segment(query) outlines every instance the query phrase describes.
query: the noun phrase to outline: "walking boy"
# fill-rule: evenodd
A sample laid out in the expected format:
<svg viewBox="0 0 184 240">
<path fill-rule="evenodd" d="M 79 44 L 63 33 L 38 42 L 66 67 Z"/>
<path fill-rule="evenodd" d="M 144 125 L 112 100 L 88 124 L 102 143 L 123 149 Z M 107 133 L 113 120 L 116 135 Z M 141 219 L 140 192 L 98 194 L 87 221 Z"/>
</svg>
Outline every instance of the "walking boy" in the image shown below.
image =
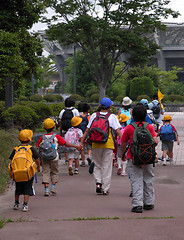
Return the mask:
<svg viewBox="0 0 184 240">
<path fill-rule="evenodd" d="M 134 131 L 135 129 L 132 124 L 131 124 L 126 127 L 121 140 L 122 140 L 122 157 L 126 149 L 126 147 L 128 140 L 130 144 L 130 148 L 129 148 L 127 153 L 128 169 L 129 176 L 130 178 L 133 195 L 132 204 L 132 210 L 130 211 L 137 213 L 142 213 L 144 207 L 145 210 L 150 210 L 154 208 L 154 201 L 155 195 L 154 197 L 153 179 L 154 175 L 153 168 L 153 164 L 149 164 L 142 166 L 137 166 L 133 164 L 133 159 L 131 151 L 132 151 L 132 146 Z M 138 105 L 133 108 L 132 114 L 135 121 L 137 125 L 142 124 L 144 123 L 146 116 L 147 112 L 145 107 L 142 105 Z M 149 125 L 148 123 L 147 128 L 151 134 L 156 144 L 158 143 L 157 137 L 153 127 L 150 123 Z"/>
<path fill-rule="evenodd" d="M 166 166 L 166 156 L 168 155 L 171 164 L 173 161 L 173 149 L 174 141 L 177 141 L 178 146 L 180 143 L 178 137 L 177 132 L 175 128 L 171 123 L 172 119 L 170 115 L 165 115 L 163 120 L 163 124 L 160 128 L 157 135 L 160 136 L 160 140 L 162 141 L 163 161 L 163 166 Z"/>
<path fill-rule="evenodd" d="M 68 129 L 72 127 L 71 124 L 71 119 L 76 116 L 79 116 L 79 112 L 75 107 L 75 100 L 73 98 L 69 97 L 65 99 L 65 108 L 63 109 L 62 110 L 59 115 L 60 131 L 60 136 L 62 136 L 63 137 L 68 130 Z M 67 151 L 65 151 L 65 160 L 66 164 L 68 162 L 68 158 Z"/>
<path fill-rule="evenodd" d="M 16 155 L 18 151 L 21 152 L 23 148 L 23 151 L 26 151 L 30 158 L 29 160 L 32 161 L 32 157 L 34 158 L 37 166 L 37 171 L 40 172 L 40 164 L 39 155 L 36 149 L 32 147 L 29 143 L 31 141 L 33 134 L 33 132 L 32 131 L 28 129 L 23 129 L 25 130 L 21 130 L 19 134 L 19 139 L 21 143 L 20 145 L 13 150 L 9 158 L 10 160 L 19 161 L 23 162 L 25 160 L 23 159 L 17 155 Z M 29 211 L 28 205 L 29 197 L 35 195 L 34 186 L 33 188 L 34 175 L 35 171 L 32 175 L 30 180 L 26 181 L 22 181 L 23 179 L 19 182 L 19 180 L 14 179 L 15 181 L 15 199 L 14 210 L 18 210 L 19 208 L 19 199 L 20 195 L 24 195 L 24 201 L 22 209 L 23 212 L 25 212 Z M 10 165 L 11 170 L 13 167 L 11 164 L 13 165 L 13 161 Z M 19 160 L 18 160 L 14 159 L 14 156 L 17 156 L 17 159 L 19 158 Z M 36 167 L 34 165 L 34 171 Z M 19 170 L 18 168 L 17 172 Z"/>
<path fill-rule="evenodd" d="M 59 156 L 57 151 L 58 147 L 58 145 L 75 148 L 80 151 L 81 150 L 81 146 L 74 145 L 67 142 L 58 134 L 54 134 L 53 131 L 55 127 L 55 123 L 53 119 L 47 118 L 44 122 L 44 129 L 45 129 L 47 133 L 40 137 L 39 141 L 38 141 L 36 146 L 40 148 L 41 159 L 42 167 L 42 172 L 43 178 L 42 182 L 44 185 L 45 189 L 44 196 L 49 196 L 51 191 L 52 194 L 56 194 L 56 190 L 55 186 L 58 181 L 58 175 L 59 169 L 58 164 Z M 54 159 L 47 159 L 47 153 L 45 157 L 43 157 L 44 150 L 42 146 L 42 145 L 46 139 L 47 139 L 51 138 L 52 142 L 52 148 L 56 150 L 56 155 Z M 50 179 L 51 177 L 51 190 L 49 192 L 49 187 Z M 48 155 L 49 157 L 49 152 Z"/>
<path fill-rule="evenodd" d="M 83 103 L 83 104 L 82 108 L 83 112 L 84 113 L 79 116 L 82 118 L 82 121 L 80 125 L 80 128 L 82 131 L 84 133 L 89 122 L 90 118 L 91 117 L 89 113 L 90 109 L 90 105 L 86 103 Z M 84 148 L 81 152 L 82 161 L 80 166 L 84 167 L 85 165 L 85 151 L 87 150 L 88 155 L 87 159 L 89 166 L 91 163 L 91 145 L 86 142 L 88 141 L 85 141 L 84 144 Z"/>
<path fill-rule="evenodd" d="M 121 140 L 117 135 L 117 147 L 118 163 L 118 168 L 117 175 L 125 176 L 127 175 L 126 172 L 127 162 L 126 155 L 123 160 L 122 162 L 121 155 Z M 124 114 L 120 114 L 118 117 L 119 123 L 120 121 L 121 128 L 120 130 L 123 135 L 124 130 L 127 125 L 127 121 L 129 120 L 129 117 Z"/>
<path fill-rule="evenodd" d="M 83 133 L 81 129 L 79 128 L 80 126 L 81 121 L 82 123 L 82 118 L 81 118 L 77 116 L 75 118 L 74 116 L 71 120 L 72 127 L 68 129 L 67 133 L 65 135 L 65 140 L 70 143 L 72 144 L 79 145 L 81 139 L 83 135 Z M 69 175 L 73 175 L 73 170 L 72 168 L 73 162 L 75 159 L 75 169 L 74 173 L 76 174 L 80 173 L 78 172 L 79 164 L 79 154 L 81 153 L 74 148 L 67 148 L 68 155 L 69 161 L 69 165 L 68 172 L 69 170 Z"/>
<path fill-rule="evenodd" d="M 100 112 L 97 112 L 92 114 L 81 142 L 83 144 L 90 130 L 91 133 L 91 129 L 94 123 L 98 124 L 99 123 L 103 121 L 107 118 L 107 120 L 109 123 L 110 129 L 108 129 L 107 142 L 105 143 L 96 142 L 92 142 L 92 158 L 95 164 L 94 171 L 94 176 L 96 184 L 96 193 L 100 194 L 103 193 L 103 195 L 108 195 L 110 189 L 111 181 L 112 169 L 113 157 L 114 141 L 112 135 L 111 128 L 115 130 L 118 136 L 121 138 L 120 125 L 116 115 L 112 114 L 109 113 L 111 108 L 111 105 L 113 105 L 113 102 L 108 98 L 102 98 L 101 103 Z"/>
</svg>

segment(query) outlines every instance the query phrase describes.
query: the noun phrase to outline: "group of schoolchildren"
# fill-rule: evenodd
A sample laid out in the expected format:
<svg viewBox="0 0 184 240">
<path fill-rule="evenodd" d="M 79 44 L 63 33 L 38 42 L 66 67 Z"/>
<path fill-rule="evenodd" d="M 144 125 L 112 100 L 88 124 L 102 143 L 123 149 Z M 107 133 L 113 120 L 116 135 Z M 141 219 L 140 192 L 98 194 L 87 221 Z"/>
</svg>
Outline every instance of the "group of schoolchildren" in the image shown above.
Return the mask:
<svg viewBox="0 0 184 240">
<path fill-rule="evenodd" d="M 58 165 L 59 156 L 57 151 L 58 145 L 65 146 L 65 160 L 68 164 L 68 175 L 79 174 L 79 154 L 82 161 L 81 166 L 85 166 L 85 153 L 87 150 L 88 156 L 88 161 L 89 165 L 93 162 L 94 170 L 93 172 L 96 185 L 96 194 L 108 195 L 110 190 L 113 162 L 113 152 L 117 155 L 118 170 L 116 174 L 126 176 L 126 167 L 128 164 L 128 175 L 130 179 L 132 194 L 132 212 L 140 213 L 144 210 L 150 210 L 154 208 L 153 169 L 153 164 L 148 164 L 137 166 L 133 163 L 133 158 L 131 148 L 133 144 L 135 127 L 132 123 L 144 125 L 145 122 L 153 119 L 152 114 L 151 105 L 149 109 L 148 101 L 144 99 L 132 109 L 131 106 L 132 100 L 128 97 L 124 97 L 118 116 L 110 113 L 113 102 L 108 98 L 103 98 L 100 104 L 100 108 L 90 116 L 89 114 L 90 106 L 86 103 L 83 104 L 83 109 L 80 113 L 74 106 L 76 101 L 70 97 L 65 100 L 65 108 L 61 111 L 59 116 L 60 120 L 60 135 L 54 133 L 55 121 L 49 118 L 44 121 L 44 128 L 46 132 L 39 140 L 36 145 L 39 149 L 39 154 L 35 148 L 29 145 L 33 134 L 31 130 L 25 129 L 19 133 L 19 139 L 21 143 L 17 148 L 15 148 L 9 158 L 13 161 L 15 155 L 23 145 L 25 147 L 30 146 L 29 150 L 37 165 L 37 171 L 40 172 L 40 164 L 42 167 L 42 172 L 44 188 L 44 195 L 56 194 L 56 184 L 58 180 L 58 174 L 59 170 Z M 168 155 L 170 161 L 173 161 L 173 142 L 175 139 L 179 145 L 178 136 L 175 127 L 169 123 L 172 121 L 170 114 L 164 116 L 163 124 L 156 134 L 154 127 L 150 124 L 145 125 L 147 129 L 150 133 L 156 146 L 158 142 L 157 136 L 161 136 L 164 166 L 166 165 L 166 155 Z M 15 181 L 15 201 L 14 208 L 16 211 L 19 207 L 19 196 L 24 194 L 24 201 L 22 211 L 29 211 L 28 204 L 29 196 L 34 195 L 33 181 L 34 175 L 27 181 Z M 92 141 L 90 145 L 86 140 L 88 136 L 93 137 L 90 129 L 96 124 L 108 122 L 109 129 L 105 141 Z M 51 143 L 53 151 L 48 153 L 49 140 Z M 163 130 L 167 124 L 171 130 Z M 163 135 L 172 134 L 172 138 L 168 138 Z M 73 163 L 75 160 L 75 168 L 73 172 Z M 117 150 L 115 153 L 115 142 L 117 145 Z M 51 189 L 48 188 L 51 179 Z M 95 130 L 93 134 L 99 134 Z M 116 141 L 113 136 L 115 132 Z M 155 119 L 150 123 L 155 123 Z M 157 119 L 157 124 L 161 120 Z M 47 160 L 49 155 L 51 160 Z"/>
</svg>

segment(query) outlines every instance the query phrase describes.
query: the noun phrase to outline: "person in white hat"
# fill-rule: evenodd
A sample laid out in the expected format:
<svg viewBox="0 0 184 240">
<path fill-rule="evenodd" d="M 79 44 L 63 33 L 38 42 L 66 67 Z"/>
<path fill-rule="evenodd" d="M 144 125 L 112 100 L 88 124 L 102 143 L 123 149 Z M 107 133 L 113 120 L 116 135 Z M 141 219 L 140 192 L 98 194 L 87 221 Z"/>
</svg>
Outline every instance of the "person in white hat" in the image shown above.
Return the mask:
<svg viewBox="0 0 184 240">
<path fill-rule="evenodd" d="M 118 115 L 123 114 L 124 114 L 129 117 L 129 120 L 127 121 L 127 125 L 130 124 L 132 116 L 131 115 L 131 108 L 132 100 L 127 96 L 123 98 L 122 104 L 122 108 L 119 109 Z"/>
</svg>

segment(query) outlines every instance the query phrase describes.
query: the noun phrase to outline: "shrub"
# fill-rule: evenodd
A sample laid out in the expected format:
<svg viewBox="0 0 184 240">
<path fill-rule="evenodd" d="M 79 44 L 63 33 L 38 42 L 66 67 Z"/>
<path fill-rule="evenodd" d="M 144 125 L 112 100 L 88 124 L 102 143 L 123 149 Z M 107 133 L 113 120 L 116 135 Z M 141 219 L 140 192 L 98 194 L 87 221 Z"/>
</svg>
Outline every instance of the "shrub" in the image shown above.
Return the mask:
<svg viewBox="0 0 184 240">
<path fill-rule="evenodd" d="M 12 107 L 7 109 L 7 110 L 2 113 L 2 115 L 5 121 L 11 124 L 12 123 L 16 126 L 20 127 L 21 128 L 34 128 L 36 123 L 38 122 L 39 117 L 33 109 L 27 106 L 17 105 L 16 105 Z"/>
<path fill-rule="evenodd" d="M 70 97 L 75 99 L 75 101 L 83 101 L 85 99 L 83 97 L 77 94 L 72 94 Z"/>
<path fill-rule="evenodd" d="M 118 111 L 116 107 L 115 106 L 111 106 L 111 113 L 115 114 L 116 116 L 118 113 Z"/>
<path fill-rule="evenodd" d="M 27 106 L 34 110 L 35 112 L 38 116 L 38 120 L 41 121 L 47 118 L 52 116 L 53 115 L 52 108 L 51 109 L 50 105 L 48 105 L 45 103 L 35 103 L 31 102 L 33 103 L 29 103 Z"/>
<path fill-rule="evenodd" d="M 42 99 L 42 95 L 36 94 L 34 96 L 33 94 L 30 98 L 31 101 L 37 102 L 41 102 L 43 98 Z"/>
<path fill-rule="evenodd" d="M 0 192 L 1 192 L 7 188 L 7 185 L 10 178 L 9 175 L 8 168 L 9 160 L 9 156 L 16 145 L 17 147 L 19 143 L 18 136 L 18 131 L 16 130 L 11 129 L 10 131 L 6 131 L 1 129 L 0 132 L 0 147 L 1 145 L 0 152 Z"/>
<path fill-rule="evenodd" d="M 55 95 L 50 94 L 46 94 L 43 98 L 48 102 L 56 102 L 57 98 Z"/>
<path fill-rule="evenodd" d="M 2 125 L 4 122 L 4 120 L 2 116 L 2 112 L 6 111 L 5 110 L 5 102 L 4 101 L 0 101 L 0 124 Z"/>
<path fill-rule="evenodd" d="M 149 96 L 153 95 L 154 86 L 153 85 L 153 81 L 148 77 L 144 76 L 142 77 L 136 77 L 131 80 L 130 85 L 130 92 L 129 94 L 131 99 L 136 100 L 138 95 L 144 94 L 148 94 Z"/>
<path fill-rule="evenodd" d="M 62 96 L 58 94 L 59 95 L 55 95 L 57 103 L 58 102 L 62 102 L 63 101 L 63 97 Z"/>
<path fill-rule="evenodd" d="M 140 102 L 142 98 L 143 99 L 147 99 L 149 103 L 151 101 L 150 97 L 147 95 L 141 95 L 137 97 L 137 101 Z"/>
<path fill-rule="evenodd" d="M 25 96 L 20 96 L 18 99 L 19 102 L 24 101 L 28 101 L 28 98 Z"/>
<path fill-rule="evenodd" d="M 169 104 L 169 102 L 174 103 L 183 103 L 184 101 L 184 96 L 173 94 L 171 95 L 165 95 L 163 99 L 162 98 L 162 102 L 166 102 L 164 103 L 168 102 Z"/>
<path fill-rule="evenodd" d="M 123 98 L 126 96 L 120 95 L 116 97 L 118 98 L 115 99 L 115 102 L 122 104 Z"/>
<path fill-rule="evenodd" d="M 97 93 L 92 95 L 91 94 L 90 101 L 92 103 L 98 103 L 99 101 L 99 94 Z"/>
<path fill-rule="evenodd" d="M 52 110 L 53 117 L 56 124 L 56 130 L 59 126 L 59 115 L 61 111 L 65 106 L 64 102 L 60 103 L 55 103 L 50 105 L 50 107 Z"/>
</svg>

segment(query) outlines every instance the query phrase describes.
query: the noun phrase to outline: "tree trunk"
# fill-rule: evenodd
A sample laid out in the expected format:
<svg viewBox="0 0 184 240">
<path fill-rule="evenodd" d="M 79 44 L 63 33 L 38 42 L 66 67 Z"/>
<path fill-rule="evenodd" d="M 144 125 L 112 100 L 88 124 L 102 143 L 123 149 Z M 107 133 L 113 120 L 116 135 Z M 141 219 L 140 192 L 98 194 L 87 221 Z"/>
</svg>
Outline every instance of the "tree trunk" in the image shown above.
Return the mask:
<svg viewBox="0 0 184 240">
<path fill-rule="evenodd" d="M 9 107 L 13 107 L 13 80 L 8 78 L 7 78 L 6 82 L 5 93 L 5 109 L 8 109 Z"/>
<path fill-rule="evenodd" d="M 99 92 L 99 104 L 101 100 L 101 99 L 105 97 L 106 90 L 106 86 L 105 86 L 100 82 L 98 82 Z"/>
</svg>

